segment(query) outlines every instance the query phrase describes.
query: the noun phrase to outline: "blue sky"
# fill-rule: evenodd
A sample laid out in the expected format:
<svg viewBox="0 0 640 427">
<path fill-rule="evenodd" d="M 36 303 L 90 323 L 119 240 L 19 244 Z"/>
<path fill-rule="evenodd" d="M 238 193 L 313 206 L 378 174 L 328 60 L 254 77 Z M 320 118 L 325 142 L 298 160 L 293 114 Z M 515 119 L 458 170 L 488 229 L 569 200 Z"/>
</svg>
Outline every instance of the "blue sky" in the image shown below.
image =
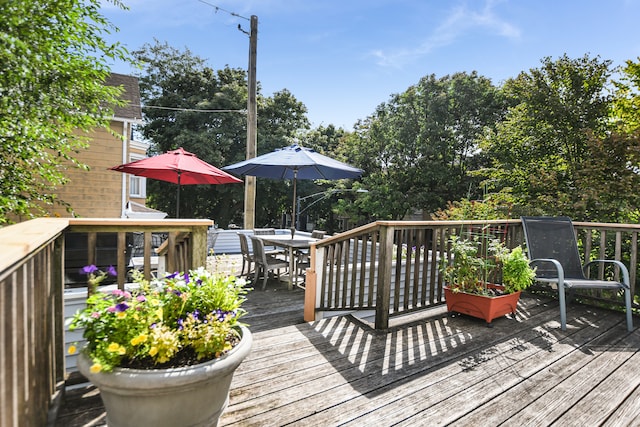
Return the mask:
<svg viewBox="0 0 640 427">
<path fill-rule="evenodd" d="M 257 77 L 265 96 L 286 88 L 308 108 L 308 116 L 313 126 L 333 124 L 351 130 L 355 122 L 372 114 L 377 106 L 431 73 L 439 77 L 462 71 L 475 71 L 498 84 L 520 72 L 539 67 L 541 59 L 548 56 L 556 58 L 564 54 L 574 58 L 590 55 L 612 60 L 615 66 L 640 57 L 640 0 L 318 0 L 205 0 L 124 0 L 131 10 L 121 11 L 105 3 L 103 13 L 120 31 L 109 36 L 109 40 L 118 40 L 132 51 L 157 39 L 179 49 L 188 48 L 216 70 L 226 66 L 247 69 L 249 37 L 237 29 L 239 24 L 248 32 L 250 15 L 258 16 Z M 127 74 L 133 71 L 123 64 L 113 64 L 113 71 Z"/>
</svg>

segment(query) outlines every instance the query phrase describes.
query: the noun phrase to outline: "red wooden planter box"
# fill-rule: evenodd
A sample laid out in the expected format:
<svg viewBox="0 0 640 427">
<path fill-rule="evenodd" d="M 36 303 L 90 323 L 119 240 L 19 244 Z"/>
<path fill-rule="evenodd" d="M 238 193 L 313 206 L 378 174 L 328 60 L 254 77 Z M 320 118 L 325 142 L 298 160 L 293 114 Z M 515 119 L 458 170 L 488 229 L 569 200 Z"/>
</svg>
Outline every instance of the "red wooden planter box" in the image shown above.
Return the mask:
<svg viewBox="0 0 640 427">
<path fill-rule="evenodd" d="M 490 324 L 493 319 L 504 316 L 509 313 L 515 314 L 517 307 L 517 303 L 521 295 L 521 291 L 509 294 L 493 297 L 462 292 L 453 292 L 449 286 L 445 286 L 445 297 L 448 311 L 460 313 L 483 319 Z M 486 285 L 490 288 L 497 289 L 503 289 L 502 285 Z"/>
</svg>

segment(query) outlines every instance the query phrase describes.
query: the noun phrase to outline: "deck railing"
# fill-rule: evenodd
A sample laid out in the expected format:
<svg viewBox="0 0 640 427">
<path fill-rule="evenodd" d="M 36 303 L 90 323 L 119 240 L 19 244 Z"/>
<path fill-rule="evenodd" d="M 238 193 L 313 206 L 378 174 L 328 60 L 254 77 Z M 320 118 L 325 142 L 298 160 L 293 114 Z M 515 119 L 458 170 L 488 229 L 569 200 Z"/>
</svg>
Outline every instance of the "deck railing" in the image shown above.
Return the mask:
<svg viewBox="0 0 640 427">
<path fill-rule="evenodd" d="M 64 219 L 42 218 L 6 227 L 0 229 L 0 426 L 41 426 L 55 418 L 56 409 L 64 393 L 65 368 L 64 321 L 63 297 L 64 285 L 65 233 L 82 232 L 88 235 L 87 265 L 96 261 L 96 233 L 116 233 L 118 244 L 117 266 L 119 287 L 123 288 L 129 261 L 126 257 L 126 233 L 141 232 L 145 234 L 145 267 L 151 263 L 150 238 L 152 232 L 168 233 L 166 248 L 167 270 L 187 269 L 206 264 L 206 231 L 213 222 L 208 220 L 170 220 Z M 144 273 L 151 274 L 147 266 Z"/>
<path fill-rule="evenodd" d="M 65 368 L 63 310 L 65 234 L 71 232 L 88 233 L 87 264 L 96 258 L 95 242 L 97 233 L 117 233 L 118 271 L 126 271 L 128 265 L 125 253 L 127 233 L 144 233 L 144 266 L 151 262 L 151 234 L 161 232 L 169 235 L 163 251 L 167 256 L 167 271 L 184 270 L 206 263 L 206 230 L 213 222 L 206 220 L 173 220 L 61 219 L 44 218 L 0 228 L 0 387 L 0 425 L 42 425 L 55 417 L 55 408 L 64 392 Z M 438 260 L 448 256 L 447 242 L 450 235 L 471 228 L 488 228 L 494 233 L 503 236 L 510 247 L 523 242 L 520 220 L 503 221 L 423 221 L 380 221 L 323 240 L 312 246 L 311 267 L 307 275 L 305 319 L 310 320 L 327 311 L 371 310 L 375 315 L 376 328 L 387 329 L 390 316 L 443 304 L 443 282 L 438 272 Z M 638 225 L 574 223 L 585 259 L 606 258 L 620 260 L 628 265 L 634 294 L 638 275 Z M 601 277 L 618 274 L 602 270 L 593 273 Z M 126 274 L 118 274 L 119 286 L 123 287 Z M 595 295 L 605 298 L 610 295 Z"/>
<path fill-rule="evenodd" d="M 311 264 L 306 283 L 305 320 L 310 321 L 322 316 L 324 312 L 362 311 L 375 313 L 375 327 L 383 330 L 389 326 L 389 317 L 443 304 L 443 281 L 437 267 L 441 259 L 450 257 L 447 243 L 452 234 L 457 234 L 470 230 L 484 230 L 502 238 L 510 248 L 523 243 L 524 236 L 520 220 L 497 221 L 380 221 L 325 239 L 312 247 Z M 623 261 L 629 268 L 632 290 L 635 294 L 638 264 L 638 239 L 639 225 L 578 223 L 574 223 L 585 261 L 597 258 L 617 259 Z M 618 297 L 595 292 L 584 296 L 591 298 L 603 299 L 613 304 L 622 303 Z M 618 278 L 618 272 L 599 270 L 591 275 Z"/>
</svg>

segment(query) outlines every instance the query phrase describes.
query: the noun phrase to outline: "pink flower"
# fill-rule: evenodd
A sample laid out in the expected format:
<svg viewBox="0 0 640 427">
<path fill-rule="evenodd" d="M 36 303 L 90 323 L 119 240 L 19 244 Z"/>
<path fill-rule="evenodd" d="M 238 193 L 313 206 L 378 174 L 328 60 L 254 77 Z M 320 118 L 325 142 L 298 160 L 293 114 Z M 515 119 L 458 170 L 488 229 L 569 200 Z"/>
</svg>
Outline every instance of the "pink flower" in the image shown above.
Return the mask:
<svg viewBox="0 0 640 427">
<path fill-rule="evenodd" d="M 101 314 L 98 312 L 92 312 L 91 315 L 91 317 L 96 319 L 99 318 L 100 318 Z"/>
</svg>

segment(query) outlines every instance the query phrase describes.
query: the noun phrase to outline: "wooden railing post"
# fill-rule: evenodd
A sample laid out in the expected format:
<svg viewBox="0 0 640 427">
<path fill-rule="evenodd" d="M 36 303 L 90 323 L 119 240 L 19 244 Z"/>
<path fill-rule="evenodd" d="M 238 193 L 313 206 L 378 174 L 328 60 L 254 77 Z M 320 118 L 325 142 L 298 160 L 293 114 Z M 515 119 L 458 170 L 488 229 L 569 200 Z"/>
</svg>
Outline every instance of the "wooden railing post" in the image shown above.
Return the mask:
<svg viewBox="0 0 640 427">
<path fill-rule="evenodd" d="M 375 329 L 387 329 L 389 322 L 390 296 L 391 292 L 391 283 L 393 248 L 395 229 L 393 226 L 382 225 L 380 228 L 380 255 L 378 269 L 376 299 L 375 322 Z"/>
<path fill-rule="evenodd" d="M 324 251 L 317 251 L 315 244 L 311 244 L 309 255 L 310 264 L 305 279 L 305 292 L 303 317 L 305 322 L 311 322 L 316 320 L 316 308 L 317 278 L 316 265 L 324 265 L 323 255 Z M 319 259 L 315 258 L 319 255 Z"/>
<path fill-rule="evenodd" d="M 54 312 L 51 321 L 55 322 L 54 333 L 54 351 L 55 359 L 54 366 L 56 381 L 59 383 L 65 381 L 65 359 L 64 326 L 64 317 L 59 314 L 64 312 L 64 260 L 65 242 L 64 235 L 60 234 L 54 242 L 51 275 L 52 273 L 52 282 L 54 306 Z M 61 386 L 61 393 L 64 394 L 64 383 Z"/>
<path fill-rule="evenodd" d="M 196 268 L 201 266 L 206 267 L 207 253 L 207 227 L 193 227 L 191 234 L 191 240 L 189 243 L 189 247 L 190 253 L 188 257 L 192 267 Z"/>
<path fill-rule="evenodd" d="M 126 238 L 126 234 L 123 230 L 117 233 L 117 281 L 119 289 L 124 290 L 124 286 L 127 276 L 127 268 L 128 268 L 126 256 L 127 255 Z"/>
</svg>

